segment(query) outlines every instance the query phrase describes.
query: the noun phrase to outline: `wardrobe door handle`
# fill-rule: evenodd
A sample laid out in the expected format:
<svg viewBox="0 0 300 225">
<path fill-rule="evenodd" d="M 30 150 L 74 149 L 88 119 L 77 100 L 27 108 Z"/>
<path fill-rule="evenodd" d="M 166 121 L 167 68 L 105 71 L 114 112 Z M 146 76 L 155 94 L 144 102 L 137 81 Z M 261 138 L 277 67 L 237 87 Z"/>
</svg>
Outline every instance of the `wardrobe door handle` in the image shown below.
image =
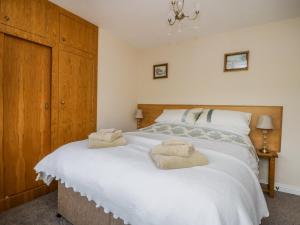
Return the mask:
<svg viewBox="0 0 300 225">
<path fill-rule="evenodd" d="M 49 108 L 49 103 L 45 103 L 45 110 L 48 110 Z"/>
<path fill-rule="evenodd" d="M 4 16 L 4 20 L 8 22 L 10 19 L 10 17 L 8 16 Z"/>
<path fill-rule="evenodd" d="M 66 38 L 64 37 L 62 37 L 62 41 L 65 42 L 66 40 Z"/>
<path fill-rule="evenodd" d="M 65 101 L 63 99 L 61 102 L 61 105 L 64 105 L 65 103 Z"/>
</svg>

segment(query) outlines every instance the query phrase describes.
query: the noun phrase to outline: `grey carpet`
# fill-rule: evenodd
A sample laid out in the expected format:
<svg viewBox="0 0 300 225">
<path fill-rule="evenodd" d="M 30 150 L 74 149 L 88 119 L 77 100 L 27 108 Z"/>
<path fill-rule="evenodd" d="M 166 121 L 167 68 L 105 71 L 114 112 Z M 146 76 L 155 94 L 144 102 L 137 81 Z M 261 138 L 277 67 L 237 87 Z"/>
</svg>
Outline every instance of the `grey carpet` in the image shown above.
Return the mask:
<svg viewBox="0 0 300 225">
<path fill-rule="evenodd" d="M 57 203 L 57 192 L 54 192 L 39 198 L 33 201 L 12 209 L 0 214 L 0 224 L 3 225 L 72 225 L 62 218 L 60 219 L 56 217 Z M 267 201 L 270 213 L 270 217 L 263 219 L 262 225 L 300 225 L 300 196 L 277 192 L 275 198 L 270 198 L 266 196 Z"/>
</svg>

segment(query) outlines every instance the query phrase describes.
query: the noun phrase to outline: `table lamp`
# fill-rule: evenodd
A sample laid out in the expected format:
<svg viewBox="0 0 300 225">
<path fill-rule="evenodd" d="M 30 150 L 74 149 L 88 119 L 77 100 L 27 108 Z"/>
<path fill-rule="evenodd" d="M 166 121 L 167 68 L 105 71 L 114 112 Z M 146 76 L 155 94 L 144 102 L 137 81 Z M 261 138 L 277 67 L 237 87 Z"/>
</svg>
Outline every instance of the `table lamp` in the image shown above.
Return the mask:
<svg viewBox="0 0 300 225">
<path fill-rule="evenodd" d="M 138 129 L 141 128 L 141 121 L 143 118 L 143 113 L 141 109 L 137 109 L 135 117 L 137 120 L 137 127 Z"/>
<path fill-rule="evenodd" d="M 269 115 L 260 115 L 257 122 L 256 128 L 260 129 L 262 130 L 263 138 L 263 148 L 259 150 L 263 153 L 267 153 L 269 152 L 267 142 L 267 137 L 268 131 L 273 129 L 272 117 Z"/>
</svg>

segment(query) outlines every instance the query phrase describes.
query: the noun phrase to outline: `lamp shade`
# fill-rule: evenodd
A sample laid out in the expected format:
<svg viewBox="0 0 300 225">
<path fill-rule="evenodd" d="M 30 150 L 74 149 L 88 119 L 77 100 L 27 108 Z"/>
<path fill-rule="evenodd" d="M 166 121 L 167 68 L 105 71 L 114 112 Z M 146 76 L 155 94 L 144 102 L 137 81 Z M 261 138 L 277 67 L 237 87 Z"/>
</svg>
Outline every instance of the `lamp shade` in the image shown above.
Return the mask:
<svg viewBox="0 0 300 225">
<path fill-rule="evenodd" d="M 259 129 L 264 129 L 266 130 L 271 129 L 269 130 L 273 129 L 272 117 L 268 115 L 260 115 L 258 119 L 258 121 L 256 127 Z"/>
<path fill-rule="evenodd" d="M 135 117 L 137 119 L 142 119 L 143 117 L 143 113 L 141 109 L 137 109 Z"/>
</svg>

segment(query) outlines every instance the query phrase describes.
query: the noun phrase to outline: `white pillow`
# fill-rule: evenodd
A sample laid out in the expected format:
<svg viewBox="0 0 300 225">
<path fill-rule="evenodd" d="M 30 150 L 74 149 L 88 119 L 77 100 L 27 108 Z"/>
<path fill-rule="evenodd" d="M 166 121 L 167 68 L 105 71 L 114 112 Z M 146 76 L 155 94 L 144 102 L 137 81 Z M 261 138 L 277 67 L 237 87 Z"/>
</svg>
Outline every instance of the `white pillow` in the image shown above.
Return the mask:
<svg viewBox="0 0 300 225">
<path fill-rule="evenodd" d="M 250 131 L 250 129 L 249 125 L 251 120 L 251 113 L 248 113 L 236 111 L 224 110 L 204 109 L 202 113 L 198 119 L 195 124 L 197 126 L 207 126 L 212 125 L 222 127 L 223 131 L 224 130 L 233 131 L 233 130 L 237 133 L 244 135 L 248 135 Z"/>
<path fill-rule="evenodd" d="M 155 122 L 160 123 L 164 123 L 183 124 L 187 124 L 194 125 L 196 120 L 197 120 L 203 110 L 202 108 L 195 108 L 191 109 L 167 109 L 163 110 L 163 113 L 157 118 L 156 118 Z"/>
</svg>

